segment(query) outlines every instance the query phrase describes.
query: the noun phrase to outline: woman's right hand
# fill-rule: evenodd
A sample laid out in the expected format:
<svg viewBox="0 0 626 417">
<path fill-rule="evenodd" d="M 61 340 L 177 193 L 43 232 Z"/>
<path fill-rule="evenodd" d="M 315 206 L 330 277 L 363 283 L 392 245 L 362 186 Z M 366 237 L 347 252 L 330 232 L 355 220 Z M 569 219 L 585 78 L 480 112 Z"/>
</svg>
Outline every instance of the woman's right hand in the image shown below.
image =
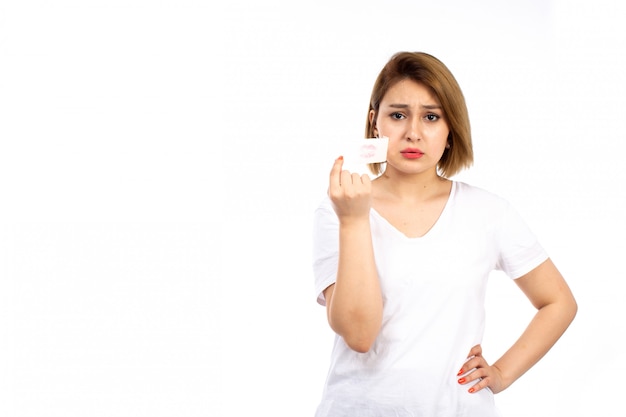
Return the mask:
<svg viewBox="0 0 626 417">
<path fill-rule="evenodd" d="M 352 173 L 347 170 L 343 170 L 343 157 L 339 157 L 335 161 L 330 174 L 330 181 L 328 193 L 340 222 L 349 222 L 352 220 L 359 220 L 364 218 L 368 218 L 371 206 L 371 178 L 366 174 L 361 175 L 356 173 Z"/>
<path fill-rule="evenodd" d="M 336 333 L 341 336 L 350 348 L 361 353 L 368 352 L 381 329 L 383 304 L 382 297 L 374 255 L 369 217 L 371 205 L 371 181 L 368 175 L 360 175 L 343 169 L 343 158 L 339 157 L 335 162 L 331 171 L 328 193 L 339 220 L 339 251 L 336 282 L 323 292 L 326 298 L 329 324 Z"/>
</svg>

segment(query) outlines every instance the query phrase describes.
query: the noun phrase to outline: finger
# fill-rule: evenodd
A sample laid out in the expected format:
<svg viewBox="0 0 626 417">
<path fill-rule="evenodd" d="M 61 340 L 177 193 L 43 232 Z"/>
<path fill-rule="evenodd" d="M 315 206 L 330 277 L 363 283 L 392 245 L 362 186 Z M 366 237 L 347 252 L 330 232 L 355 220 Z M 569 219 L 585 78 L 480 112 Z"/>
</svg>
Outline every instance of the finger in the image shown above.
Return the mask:
<svg viewBox="0 0 626 417">
<path fill-rule="evenodd" d="M 468 358 L 463 365 L 457 374 L 459 376 L 470 373 L 474 371 L 478 368 L 489 366 L 486 360 L 482 355 L 482 349 L 479 344 L 470 351 Z"/>
<path fill-rule="evenodd" d="M 479 344 L 471 348 L 470 353 L 469 351 L 468 357 L 477 356 L 481 356 L 482 354 L 482 346 Z"/>
<path fill-rule="evenodd" d="M 341 181 L 340 175 L 342 171 L 343 163 L 343 156 L 339 156 L 334 162 L 333 166 L 330 173 L 330 185 L 332 186 L 334 185 L 339 186 L 340 184 L 340 179 Z"/>
<path fill-rule="evenodd" d="M 477 384 L 475 383 L 480 383 L 485 380 L 488 376 L 488 371 L 484 368 L 479 368 L 474 370 L 458 379 L 457 382 L 461 385 L 465 385 L 472 384 L 471 387 Z M 484 386 L 488 385 L 485 382 Z"/>
<path fill-rule="evenodd" d="M 462 384 L 476 379 L 477 379 L 486 375 L 486 369 L 488 366 L 486 362 L 480 363 L 472 363 L 474 362 L 466 364 L 466 369 L 456 376 L 461 376 L 458 382 Z"/>
<path fill-rule="evenodd" d="M 370 175 L 365 174 L 351 173 L 350 182 L 354 185 L 359 189 L 370 190 L 371 188 L 371 180 L 369 176 Z"/>
<path fill-rule="evenodd" d="M 468 374 L 469 373 L 473 373 L 477 371 L 475 370 L 483 369 L 487 368 L 489 365 L 486 360 L 482 357 L 475 357 L 467 362 L 464 366 Z"/>
<path fill-rule="evenodd" d="M 489 385 L 486 379 L 484 379 L 480 378 L 478 383 L 475 384 L 471 386 L 468 390 L 469 393 L 472 394 L 477 392 L 485 388 Z"/>
<path fill-rule="evenodd" d="M 352 185 L 353 183 L 353 176 L 350 171 L 346 170 L 342 170 L 341 175 L 341 184 L 343 187 Z"/>
<path fill-rule="evenodd" d="M 487 366 L 487 363 L 485 358 L 481 356 L 474 356 L 474 357 L 467 361 L 465 365 L 465 367 L 469 369 L 474 368 L 478 368 L 482 367 Z"/>
</svg>

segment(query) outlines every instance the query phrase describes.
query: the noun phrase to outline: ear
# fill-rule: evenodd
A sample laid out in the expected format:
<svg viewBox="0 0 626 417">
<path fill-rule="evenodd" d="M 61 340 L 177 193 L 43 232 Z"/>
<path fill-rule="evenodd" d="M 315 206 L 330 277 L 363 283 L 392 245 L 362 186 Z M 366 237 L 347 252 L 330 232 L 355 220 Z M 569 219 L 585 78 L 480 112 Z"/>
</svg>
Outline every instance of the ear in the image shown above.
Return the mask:
<svg viewBox="0 0 626 417">
<path fill-rule="evenodd" d="M 374 110 L 370 110 L 368 117 L 369 117 L 369 121 L 372 127 L 373 133 L 374 131 L 374 136 L 378 137 L 378 131 L 376 127 L 376 121 L 375 119 L 376 113 Z"/>
</svg>

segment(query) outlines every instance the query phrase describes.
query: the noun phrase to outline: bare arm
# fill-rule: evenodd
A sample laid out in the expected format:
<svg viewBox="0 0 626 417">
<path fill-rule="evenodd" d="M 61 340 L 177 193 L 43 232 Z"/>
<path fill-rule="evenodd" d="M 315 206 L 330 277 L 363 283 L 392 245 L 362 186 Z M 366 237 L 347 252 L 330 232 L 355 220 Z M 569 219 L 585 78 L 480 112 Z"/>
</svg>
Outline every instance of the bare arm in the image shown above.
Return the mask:
<svg viewBox="0 0 626 417">
<path fill-rule="evenodd" d="M 331 328 L 345 340 L 349 347 L 358 352 L 367 352 L 370 348 L 379 332 L 382 321 L 382 296 L 374 258 L 369 217 L 371 202 L 371 184 L 368 175 L 352 174 L 342 169 L 343 160 L 339 158 L 335 162 L 331 172 L 329 190 L 329 195 L 339 219 L 339 258 L 336 282 L 323 292 L 326 299 L 328 320 Z"/>
<path fill-rule="evenodd" d="M 474 392 L 488 386 L 495 393 L 502 391 L 508 387 L 541 359 L 552 347 L 562 335 L 573 320 L 577 312 L 577 304 L 566 282 L 552 261 L 548 259 L 527 274 L 515 280 L 517 284 L 538 311 L 520 337 L 503 356 L 490 367 L 483 358 L 480 345 L 476 346 L 470 351 L 470 356 L 476 356 L 466 363 L 461 371 L 467 371 L 475 367 L 476 371 L 468 375 L 462 383 L 467 383 L 482 377 L 481 381 L 469 388 Z"/>
</svg>

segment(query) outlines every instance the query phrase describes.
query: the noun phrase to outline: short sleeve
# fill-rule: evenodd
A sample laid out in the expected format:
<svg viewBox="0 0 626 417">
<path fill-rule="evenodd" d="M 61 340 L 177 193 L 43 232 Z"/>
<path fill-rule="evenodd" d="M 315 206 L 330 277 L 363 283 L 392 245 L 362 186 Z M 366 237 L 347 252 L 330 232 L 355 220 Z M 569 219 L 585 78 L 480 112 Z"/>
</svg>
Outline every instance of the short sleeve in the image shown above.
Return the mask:
<svg viewBox="0 0 626 417">
<path fill-rule="evenodd" d="M 328 197 L 318 206 L 314 213 L 313 226 L 313 257 L 312 261 L 314 280 L 314 286 L 317 297 L 317 302 L 323 306 L 327 303 L 322 292 L 336 281 L 336 277 L 338 265 L 338 220 Z"/>
<path fill-rule="evenodd" d="M 532 270 L 548 259 L 548 254 L 542 246 L 535 235 L 530 229 L 527 224 L 517 211 L 509 204 L 507 204 L 502 214 L 496 233 L 499 252 L 496 269 L 501 270 L 513 279 L 519 278 Z"/>
</svg>

